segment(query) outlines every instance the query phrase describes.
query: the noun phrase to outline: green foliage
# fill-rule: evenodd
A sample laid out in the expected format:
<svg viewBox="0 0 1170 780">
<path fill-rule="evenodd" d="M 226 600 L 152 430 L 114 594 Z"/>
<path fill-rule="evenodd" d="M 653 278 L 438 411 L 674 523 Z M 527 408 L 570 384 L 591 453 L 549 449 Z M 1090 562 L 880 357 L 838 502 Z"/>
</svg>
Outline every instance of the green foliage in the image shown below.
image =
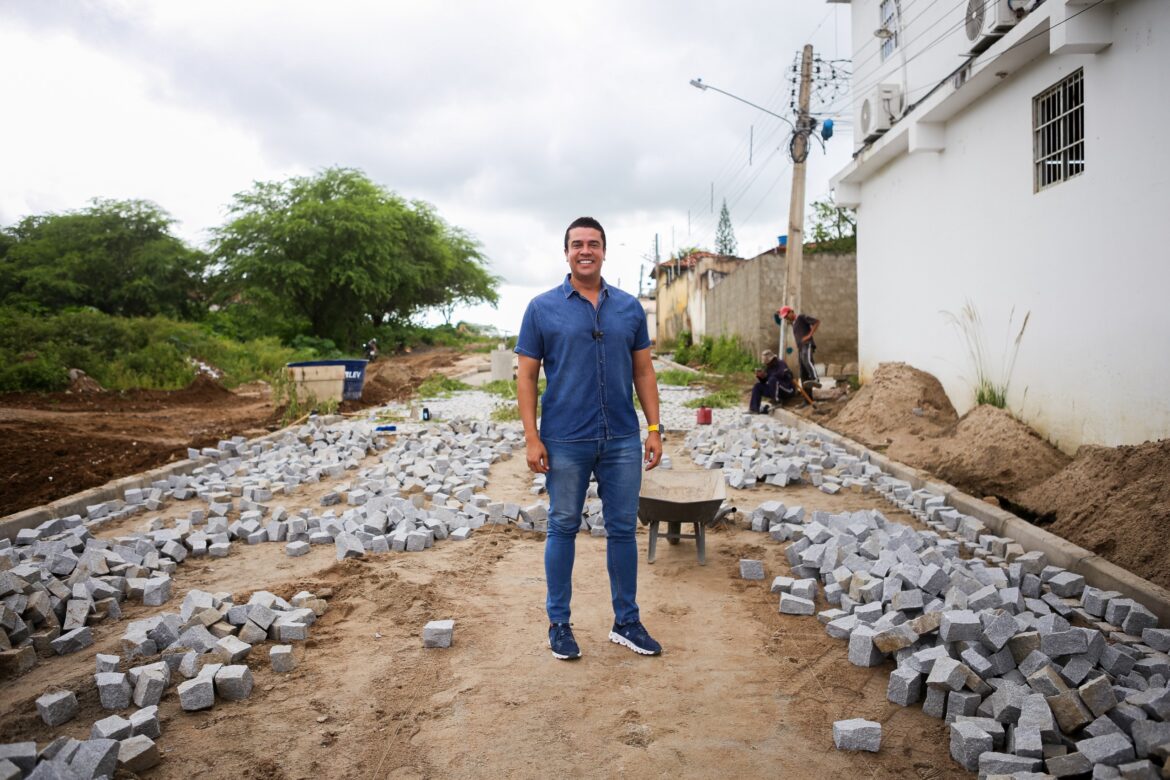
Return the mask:
<svg viewBox="0 0 1170 780">
<path fill-rule="evenodd" d="M 813 213 L 810 234 L 814 246 L 808 248 L 809 253 L 824 252 L 849 252 L 856 251 L 856 210 L 848 208 L 839 207 L 831 196 L 821 201 L 817 201 L 812 204 Z"/>
<path fill-rule="evenodd" d="M 521 420 L 517 404 L 506 404 L 493 409 L 490 415 L 490 420 L 501 422 L 512 422 Z"/>
<path fill-rule="evenodd" d="M 712 341 L 708 357 L 703 363 L 709 368 L 722 373 L 729 373 L 744 370 L 750 370 L 756 366 L 756 359 L 740 345 L 738 338 L 722 336 Z M 710 338 L 704 338 L 704 342 L 710 342 Z"/>
<path fill-rule="evenodd" d="M 188 247 L 170 231 L 175 221 L 157 205 L 143 200 L 93 200 L 89 207 L 68 213 L 29 216 L 0 234 L 0 305 L 34 313 L 51 313 L 74 307 L 91 307 L 106 313 L 127 316 L 163 315 L 194 320 L 204 312 L 203 275 L 208 257 Z"/>
<path fill-rule="evenodd" d="M 738 250 L 737 243 L 732 226 L 726 199 L 724 198 L 716 231 L 715 244 L 715 250 L 717 254 L 728 256 L 735 256 Z"/>
<path fill-rule="evenodd" d="M 497 395 L 507 400 L 515 400 L 517 397 L 517 385 L 516 381 L 510 380 L 493 380 L 482 385 L 479 389 L 483 391 Z"/>
<path fill-rule="evenodd" d="M 258 379 L 270 380 L 288 362 L 322 357 L 311 348 L 292 349 L 272 337 L 239 342 L 222 337 L 203 325 L 180 322 L 163 317 L 141 318 L 119 318 L 91 310 L 72 311 L 53 316 L 35 316 L 13 309 L 0 309 L 0 391 L 51 391 L 64 389 L 68 385 L 67 369 L 79 367 L 107 389 L 176 389 L 186 386 L 196 376 L 198 360 L 224 373 L 221 380 L 228 387 Z"/>
<path fill-rule="evenodd" d="M 287 426 L 310 414 L 332 415 L 338 411 L 340 404 L 337 399 L 319 400 L 313 392 L 304 393 L 298 392 L 296 384 L 283 368 L 274 375 L 272 383 L 272 392 L 273 403 L 279 408 L 283 408 L 280 425 Z"/>
<path fill-rule="evenodd" d="M 674 361 L 684 365 L 689 365 L 694 359 L 692 334 L 688 331 L 684 330 L 679 333 L 674 349 Z"/>
<path fill-rule="evenodd" d="M 710 407 L 711 408 L 731 408 L 737 406 L 741 403 L 742 391 L 734 389 L 723 389 L 702 397 L 685 401 L 683 405 L 688 408 Z"/>
<path fill-rule="evenodd" d="M 214 244 L 224 302 L 238 300 L 286 322 L 304 321 L 311 335 L 353 348 L 383 323 L 405 324 L 416 312 L 453 303 L 497 302 L 496 277 L 487 272 L 480 244 L 464 231 L 446 224 L 429 204 L 406 200 L 353 169 L 331 168 L 311 177 L 294 177 L 282 182 L 257 182 L 251 190 L 237 194 L 229 210 L 231 221 L 214 232 Z"/>
<path fill-rule="evenodd" d="M 679 346 L 674 353 L 674 361 L 688 365 L 702 366 L 710 370 L 722 373 L 730 373 L 752 369 L 756 365 L 753 356 L 744 349 L 737 338 L 733 336 L 721 336 L 715 339 L 705 335 L 696 346 Z"/>
<path fill-rule="evenodd" d="M 471 386 L 459 380 L 450 378 L 438 373 L 433 373 L 418 386 L 417 395 L 421 398 L 432 398 L 447 397 L 453 392 L 473 389 Z"/>
<path fill-rule="evenodd" d="M 952 325 L 958 329 L 965 344 L 974 372 L 973 378 L 967 379 L 973 390 L 977 406 L 985 404 L 1003 409 L 1007 408 L 1007 396 L 1020 345 L 1030 317 L 1030 311 L 1025 314 L 1019 330 L 1014 339 L 1005 343 L 998 371 L 992 369 L 990 356 L 984 340 L 984 330 L 980 316 L 972 302 L 967 301 L 958 315 L 948 311 L 942 312 Z M 1013 328 L 1014 307 L 1009 315 L 1007 332 L 1009 338 Z"/>
<path fill-rule="evenodd" d="M 705 251 L 703 248 L 697 245 L 681 247 L 671 254 L 669 259 L 672 261 L 676 260 L 680 260 L 687 257 L 692 254 L 699 252 Z"/>
<path fill-rule="evenodd" d="M 668 369 L 657 373 L 657 377 L 658 383 L 662 385 L 679 386 L 686 386 L 703 382 L 703 375 L 680 369 Z"/>
</svg>

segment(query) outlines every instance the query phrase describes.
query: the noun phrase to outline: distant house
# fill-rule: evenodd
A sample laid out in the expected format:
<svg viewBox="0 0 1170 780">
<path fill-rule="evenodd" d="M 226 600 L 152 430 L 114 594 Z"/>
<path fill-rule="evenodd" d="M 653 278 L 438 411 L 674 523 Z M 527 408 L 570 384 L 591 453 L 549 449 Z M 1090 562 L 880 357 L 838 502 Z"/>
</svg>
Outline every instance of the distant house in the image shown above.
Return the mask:
<svg viewBox="0 0 1170 780">
<path fill-rule="evenodd" d="M 672 344 L 684 330 L 694 338 L 728 336 L 737 338 L 743 348 L 756 355 L 764 349 L 778 350 L 780 331 L 772 317 L 784 300 L 787 259 L 785 247 L 776 247 L 749 259 L 722 256 L 707 252 L 696 252 L 674 261 L 660 263 L 657 268 L 656 313 L 659 344 Z M 817 335 L 817 361 L 833 369 L 832 375 L 852 374 L 857 357 L 857 306 L 855 261 L 852 253 L 817 252 L 815 245 L 807 245 L 802 278 L 802 308 L 824 322 Z"/>
<path fill-rule="evenodd" d="M 949 320 L 967 306 L 979 314 L 985 371 L 1000 380 L 1025 314 L 1031 315 L 1020 341 L 1007 402 L 1014 413 L 1069 452 L 1084 442 L 1117 445 L 1170 436 L 1170 274 L 1163 223 L 1170 210 L 1170 158 L 1160 132 L 1170 128 L 1167 56 L 1170 51 L 1170 3 L 1163 0 L 970 0 L 964 4 L 853 0 L 852 16 L 854 160 L 833 178 L 837 203 L 858 208 L 857 268 L 860 369 L 864 380 L 882 361 L 905 361 L 936 375 L 961 413 L 972 405 L 976 367 L 963 337 Z"/>
<path fill-rule="evenodd" d="M 731 273 L 746 261 L 740 258 L 719 255 L 704 251 L 695 251 L 681 258 L 659 263 L 656 269 L 657 329 L 659 342 L 675 342 L 683 331 L 688 332 L 696 338 L 707 333 L 705 298 L 702 291 L 713 287 L 721 277 Z"/>
</svg>

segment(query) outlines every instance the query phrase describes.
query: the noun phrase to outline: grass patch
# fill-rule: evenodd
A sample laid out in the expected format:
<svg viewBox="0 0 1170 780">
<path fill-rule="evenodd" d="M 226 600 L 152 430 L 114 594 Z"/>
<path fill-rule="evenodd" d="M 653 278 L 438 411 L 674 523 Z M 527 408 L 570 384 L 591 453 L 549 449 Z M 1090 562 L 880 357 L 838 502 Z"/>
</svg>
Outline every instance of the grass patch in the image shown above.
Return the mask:
<svg viewBox="0 0 1170 780">
<path fill-rule="evenodd" d="M 732 373 L 750 370 L 757 364 L 752 354 L 745 350 L 736 337 L 723 336 L 713 339 L 706 335 L 696 344 L 691 344 L 689 334 L 680 334 L 679 345 L 674 354 L 675 361 L 684 365 L 701 366 L 711 371 L 722 373 Z"/>
<path fill-rule="evenodd" d="M 514 404 L 508 404 L 493 409 L 489 416 L 491 420 L 499 422 L 511 422 L 520 421 L 520 416 L 518 406 Z"/>
<path fill-rule="evenodd" d="M 728 388 L 720 390 L 702 397 L 685 401 L 683 406 L 690 408 L 708 407 L 713 408 L 731 408 L 740 405 L 742 394 L 740 390 Z"/>
<path fill-rule="evenodd" d="M 695 384 L 701 384 L 708 380 L 707 375 L 699 374 L 681 369 L 667 369 L 656 374 L 659 385 L 680 386 L 686 387 Z"/>
<path fill-rule="evenodd" d="M 1018 332 L 1011 340 L 1015 312 L 1014 307 L 1010 312 L 1003 351 L 999 363 L 998 371 L 994 369 L 984 337 L 984 327 L 979 314 L 972 302 L 967 301 L 957 315 L 945 310 L 943 314 L 960 333 L 968 352 L 968 356 L 974 371 L 974 377 L 968 379 L 977 405 L 989 405 L 1006 410 L 1008 392 L 1022 339 L 1030 318 L 1029 311 L 1024 316 Z"/>
<path fill-rule="evenodd" d="M 425 379 L 417 388 L 417 395 L 422 398 L 435 398 L 448 397 L 454 392 L 473 389 L 471 386 L 459 380 L 447 377 L 439 373 L 434 373 Z"/>
</svg>

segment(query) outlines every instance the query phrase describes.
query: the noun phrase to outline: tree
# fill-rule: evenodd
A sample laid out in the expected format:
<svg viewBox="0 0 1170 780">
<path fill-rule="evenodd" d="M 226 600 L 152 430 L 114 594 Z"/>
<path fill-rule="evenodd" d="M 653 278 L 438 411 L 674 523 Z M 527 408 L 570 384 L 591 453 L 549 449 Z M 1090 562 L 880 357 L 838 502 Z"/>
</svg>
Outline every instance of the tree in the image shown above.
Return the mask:
<svg viewBox="0 0 1170 780">
<path fill-rule="evenodd" d="M 838 206 L 831 196 L 811 204 L 813 212 L 811 237 L 820 249 L 850 251 L 856 249 L 856 214 L 855 210 Z"/>
<path fill-rule="evenodd" d="M 59 214 L 52 213 L 27 217 L 0 235 L 0 304 L 32 312 L 52 312 L 74 307 L 92 307 L 109 314 L 123 316 L 149 316 L 159 314 L 190 319 L 203 313 L 203 275 L 208 260 L 204 253 L 190 248 L 170 231 L 175 221 L 156 204 L 142 200 L 94 200 L 88 208 Z"/>
<path fill-rule="evenodd" d="M 726 199 L 723 199 L 715 240 L 716 253 L 727 256 L 735 256 L 738 249 L 732 226 Z"/>
<path fill-rule="evenodd" d="M 353 346 L 373 326 L 388 321 L 403 322 L 422 309 L 454 301 L 497 303 L 496 279 L 486 269 L 480 245 L 464 232 L 446 224 L 428 203 L 405 200 L 353 169 L 329 168 L 312 177 L 294 177 L 282 182 L 256 183 L 251 190 L 237 194 L 229 209 L 230 221 L 214 232 L 214 254 L 220 264 L 218 278 L 234 301 L 259 308 L 287 321 L 291 312 L 314 336 Z"/>
</svg>

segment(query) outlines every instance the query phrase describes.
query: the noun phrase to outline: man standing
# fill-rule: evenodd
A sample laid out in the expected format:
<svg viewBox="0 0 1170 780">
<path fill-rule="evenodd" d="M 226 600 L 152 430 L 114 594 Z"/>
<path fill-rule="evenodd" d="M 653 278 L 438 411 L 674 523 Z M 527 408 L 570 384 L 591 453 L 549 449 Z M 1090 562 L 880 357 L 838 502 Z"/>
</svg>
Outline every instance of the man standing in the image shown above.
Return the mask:
<svg viewBox="0 0 1170 780">
<path fill-rule="evenodd" d="M 770 350 L 764 350 L 762 354 L 763 368 L 756 371 L 757 382 L 752 389 L 749 411 L 753 413 L 766 413 L 771 410 L 767 405 L 761 406 L 762 397 L 777 400 L 790 398 L 794 396 L 796 391 L 792 379 L 792 375 L 786 364 L 782 361 Z"/>
<path fill-rule="evenodd" d="M 781 326 L 781 320 L 786 320 L 791 326 L 793 331 L 799 359 L 801 386 L 815 387 L 821 386 L 815 367 L 813 354 L 816 348 L 813 336 L 819 326 L 819 320 L 806 314 L 797 315 L 792 307 L 786 305 L 780 308 L 774 317 L 777 324 Z"/>
<path fill-rule="evenodd" d="M 581 216 L 565 230 L 564 249 L 569 271 L 561 285 L 532 299 L 525 311 L 515 351 L 518 355 L 517 398 L 525 435 L 527 464 L 534 473 L 545 473 L 550 505 L 545 551 L 549 645 L 556 659 L 578 659 L 581 653 L 569 624 L 575 545 L 590 477 L 596 475 L 607 535 L 607 565 L 615 621 L 608 638 L 641 654 L 658 655 L 662 649 L 641 624 L 636 600 L 638 555 L 635 532 L 642 468 L 656 468 L 662 456 L 657 388 L 644 310 L 634 296 L 607 285 L 601 274 L 606 248 L 605 231 L 596 219 Z M 648 423 L 644 451 L 631 395 L 632 383 Z M 539 429 L 537 425 L 537 382 L 542 362 L 547 380 Z"/>
</svg>

